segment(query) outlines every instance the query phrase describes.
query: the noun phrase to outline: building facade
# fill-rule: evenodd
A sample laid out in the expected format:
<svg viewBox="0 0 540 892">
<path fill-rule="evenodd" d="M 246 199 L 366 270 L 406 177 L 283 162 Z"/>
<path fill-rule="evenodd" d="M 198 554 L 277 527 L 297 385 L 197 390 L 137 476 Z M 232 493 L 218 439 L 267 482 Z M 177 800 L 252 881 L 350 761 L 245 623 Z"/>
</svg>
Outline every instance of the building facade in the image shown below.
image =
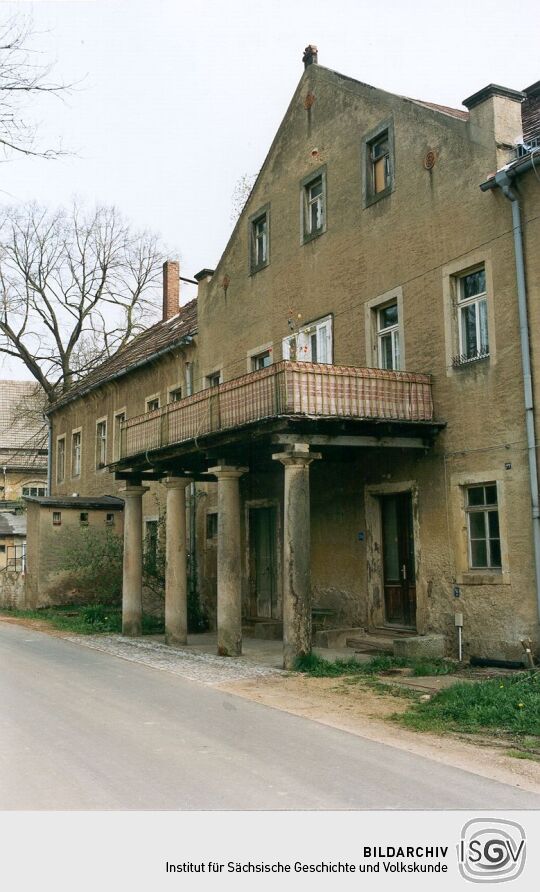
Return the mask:
<svg viewBox="0 0 540 892">
<path fill-rule="evenodd" d="M 25 496 L 45 496 L 47 492 L 47 427 L 43 414 L 43 397 L 34 381 L 0 380 L 0 502 L 18 501 Z"/>
<path fill-rule="evenodd" d="M 174 403 L 156 403 L 175 382 L 172 367 L 152 363 L 124 374 L 125 396 L 106 382 L 90 391 L 83 386 L 51 413 L 55 451 L 53 492 L 68 492 L 75 484 L 58 467 L 80 468 L 81 489 L 104 495 L 120 479 L 125 482 L 125 633 L 140 631 L 141 524 L 148 487 L 162 486 L 167 504 L 167 601 L 169 642 L 185 642 L 185 488 L 197 486 L 198 589 L 218 632 L 219 653 L 240 653 L 243 622 L 283 636 L 286 667 L 311 647 L 313 621 L 346 636 L 354 631 L 430 640 L 437 652 L 457 653 L 456 623 L 462 623 L 465 654 L 508 659 L 522 656 L 522 640 L 531 638 L 538 649 L 539 552 L 535 558 L 538 519 L 534 405 L 540 399 L 534 374 L 539 355 L 540 199 L 535 143 L 539 139 L 538 84 L 522 91 L 491 85 L 467 98 L 464 109 L 453 109 L 384 92 L 318 65 L 316 49 L 307 47 L 304 72 L 248 200 L 216 269 L 198 273 L 197 344 L 189 347 L 190 385 Z M 100 418 L 110 426 L 120 412 L 117 435 L 99 468 Z M 521 261 L 516 237 L 518 217 L 522 244 Z"/>
</svg>

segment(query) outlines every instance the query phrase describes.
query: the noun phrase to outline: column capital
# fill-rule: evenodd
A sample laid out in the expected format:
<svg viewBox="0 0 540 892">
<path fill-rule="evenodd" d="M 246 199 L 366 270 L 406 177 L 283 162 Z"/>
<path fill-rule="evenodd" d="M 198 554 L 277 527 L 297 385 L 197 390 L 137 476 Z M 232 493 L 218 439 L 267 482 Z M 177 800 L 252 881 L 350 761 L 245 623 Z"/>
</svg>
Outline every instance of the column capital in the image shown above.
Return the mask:
<svg viewBox="0 0 540 892">
<path fill-rule="evenodd" d="M 149 491 L 149 487 L 138 485 L 140 486 L 126 486 L 121 492 L 121 497 L 126 498 L 134 497 L 138 496 L 142 496 Z"/>
<path fill-rule="evenodd" d="M 244 467 L 220 465 L 208 469 L 208 473 L 215 475 L 218 479 L 239 478 L 248 472 L 250 468 Z"/>
<path fill-rule="evenodd" d="M 162 481 L 167 489 L 185 489 L 189 484 L 193 483 L 193 479 L 189 477 L 167 477 Z"/>
<path fill-rule="evenodd" d="M 297 443 L 282 452 L 272 454 L 272 459 L 279 461 L 285 466 L 293 465 L 304 466 L 309 465 L 312 461 L 322 459 L 322 453 L 310 452 L 309 444 L 303 443 Z"/>
</svg>

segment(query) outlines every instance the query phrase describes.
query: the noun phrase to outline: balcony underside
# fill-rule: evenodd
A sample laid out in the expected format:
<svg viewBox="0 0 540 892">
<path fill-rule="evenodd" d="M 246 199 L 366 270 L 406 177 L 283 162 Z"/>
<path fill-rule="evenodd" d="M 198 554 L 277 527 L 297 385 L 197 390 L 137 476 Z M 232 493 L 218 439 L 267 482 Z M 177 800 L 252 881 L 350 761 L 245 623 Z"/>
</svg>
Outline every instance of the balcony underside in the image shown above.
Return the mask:
<svg viewBox="0 0 540 892">
<path fill-rule="evenodd" d="M 428 450 L 432 445 L 435 437 L 445 425 L 441 423 L 362 419 L 318 418 L 284 416 L 247 423 L 232 430 L 211 432 L 185 442 L 147 450 L 143 453 L 120 460 L 110 467 L 119 479 L 142 477 L 148 479 L 160 479 L 168 475 L 185 475 L 204 480 L 212 479 L 207 473 L 208 468 L 218 463 L 237 464 L 254 469 L 268 464 L 273 453 L 295 442 L 307 443 L 325 456 L 340 461 L 353 461 L 360 449 Z"/>
</svg>

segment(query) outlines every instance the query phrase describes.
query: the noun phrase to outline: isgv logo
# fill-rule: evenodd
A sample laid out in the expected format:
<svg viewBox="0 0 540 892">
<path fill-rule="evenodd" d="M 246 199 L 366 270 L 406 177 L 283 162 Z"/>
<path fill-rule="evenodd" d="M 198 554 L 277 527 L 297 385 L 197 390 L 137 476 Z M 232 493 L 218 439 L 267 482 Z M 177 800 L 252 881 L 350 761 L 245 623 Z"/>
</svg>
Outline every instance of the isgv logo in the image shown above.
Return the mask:
<svg viewBox="0 0 540 892">
<path fill-rule="evenodd" d="M 485 819 L 474 819 L 466 823 L 462 829 L 458 852 L 459 869 L 462 876 L 472 882 L 502 882 L 515 879 L 522 873 L 525 864 L 526 852 L 526 841 L 525 832 L 520 824 L 508 820 L 487 818 Z"/>
</svg>

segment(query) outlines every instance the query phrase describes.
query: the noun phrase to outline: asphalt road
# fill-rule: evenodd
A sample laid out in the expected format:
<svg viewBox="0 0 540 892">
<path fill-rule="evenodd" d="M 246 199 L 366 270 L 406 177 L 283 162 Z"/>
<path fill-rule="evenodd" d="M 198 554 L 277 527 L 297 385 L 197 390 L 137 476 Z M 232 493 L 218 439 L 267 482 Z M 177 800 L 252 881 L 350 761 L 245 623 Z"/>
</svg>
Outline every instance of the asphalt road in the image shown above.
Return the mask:
<svg viewBox="0 0 540 892">
<path fill-rule="evenodd" d="M 0 809 L 89 810 L 446 808 L 489 809 L 540 808 L 539 796 L 242 699 L 207 686 L 158 671 L 25 628 L 0 622 Z"/>
</svg>

